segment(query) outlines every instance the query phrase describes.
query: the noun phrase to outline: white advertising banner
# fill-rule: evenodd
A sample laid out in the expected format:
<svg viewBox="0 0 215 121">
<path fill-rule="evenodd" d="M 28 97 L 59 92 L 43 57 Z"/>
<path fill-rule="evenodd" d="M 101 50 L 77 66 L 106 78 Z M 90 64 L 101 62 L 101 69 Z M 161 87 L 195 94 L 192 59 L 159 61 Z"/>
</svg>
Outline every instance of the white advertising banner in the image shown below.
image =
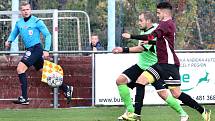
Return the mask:
<svg viewBox="0 0 215 121">
<path fill-rule="evenodd" d="M 215 56 L 213 57 L 214 53 L 177 53 L 180 59 L 181 65 L 180 70 L 182 86 L 181 87 L 184 92 L 188 94 L 194 99 L 200 103 L 215 103 L 215 75 L 215 71 L 212 70 L 215 68 Z M 95 105 L 121 105 L 123 104 L 118 93 L 118 89 L 116 85 L 116 79 L 124 70 L 137 63 L 138 59 L 137 54 L 96 54 L 95 59 Z M 144 104 L 164 104 L 165 102 L 158 96 L 156 91 L 153 86 L 148 85 L 150 86 L 146 86 L 145 98 L 144 99 Z M 130 91 L 133 99 L 135 95 L 135 89 Z"/>
<path fill-rule="evenodd" d="M 215 53 L 178 53 L 178 56 L 180 60 L 181 65 L 180 68 L 181 81 L 182 83 L 181 87 L 182 91 L 188 94 L 199 103 L 215 103 L 215 70 L 214 72 L 215 66 Z"/>
</svg>

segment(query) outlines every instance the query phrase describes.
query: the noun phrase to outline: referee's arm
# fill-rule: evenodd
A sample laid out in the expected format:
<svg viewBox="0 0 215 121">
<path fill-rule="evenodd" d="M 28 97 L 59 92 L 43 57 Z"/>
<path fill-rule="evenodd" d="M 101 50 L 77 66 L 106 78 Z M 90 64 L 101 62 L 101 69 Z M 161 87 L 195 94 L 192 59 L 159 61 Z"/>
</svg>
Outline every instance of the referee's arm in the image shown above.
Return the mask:
<svg viewBox="0 0 215 121">
<path fill-rule="evenodd" d="M 48 29 L 42 20 L 39 20 L 41 21 L 37 22 L 38 29 L 40 30 L 43 35 L 45 39 L 45 46 L 44 50 L 46 51 L 50 51 L 51 45 L 51 35 Z"/>
</svg>

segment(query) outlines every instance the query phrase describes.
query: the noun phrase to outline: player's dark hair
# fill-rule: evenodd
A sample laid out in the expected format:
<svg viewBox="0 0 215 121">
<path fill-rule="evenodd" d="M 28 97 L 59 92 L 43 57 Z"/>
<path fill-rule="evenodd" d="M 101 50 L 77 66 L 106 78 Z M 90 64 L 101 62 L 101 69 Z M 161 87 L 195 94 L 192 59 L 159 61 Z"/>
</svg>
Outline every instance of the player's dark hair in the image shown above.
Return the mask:
<svg viewBox="0 0 215 121">
<path fill-rule="evenodd" d="M 157 7 L 159 9 L 167 9 L 172 10 L 172 5 L 168 2 L 162 2 L 158 4 Z"/>
</svg>

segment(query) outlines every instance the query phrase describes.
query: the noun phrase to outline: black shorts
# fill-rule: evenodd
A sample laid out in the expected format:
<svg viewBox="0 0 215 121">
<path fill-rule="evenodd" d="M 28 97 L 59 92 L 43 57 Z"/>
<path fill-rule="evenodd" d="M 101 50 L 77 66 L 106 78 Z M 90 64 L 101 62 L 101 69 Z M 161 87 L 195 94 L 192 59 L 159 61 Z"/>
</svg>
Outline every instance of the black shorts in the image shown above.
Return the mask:
<svg viewBox="0 0 215 121">
<path fill-rule="evenodd" d="M 140 68 L 137 64 L 134 65 L 124 71 L 123 74 L 124 74 L 132 81 L 128 83 L 127 86 L 132 89 L 137 86 L 135 86 L 136 81 L 140 75 L 144 72 L 144 70 Z"/>
<path fill-rule="evenodd" d="M 39 69 L 43 68 L 43 66 L 44 60 L 42 56 L 43 56 L 43 49 L 41 44 L 37 44 L 33 46 L 28 48 L 27 49 L 21 60 L 21 62 L 23 62 L 27 67 L 34 66 L 36 70 L 41 70 Z"/>
<path fill-rule="evenodd" d="M 135 87 L 136 87 L 136 82 L 138 78 L 145 70 L 142 69 L 136 64 L 132 66 L 124 71 L 123 74 L 124 74 L 132 81 L 128 83 L 127 86 L 132 89 Z M 164 85 L 163 81 L 156 81 L 153 83 L 152 84 L 155 88 L 157 90 L 166 89 L 166 87 Z"/>
<path fill-rule="evenodd" d="M 172 64 L 159 64 L 157 63 L 147 69 L 148 72 L 152 74 L 156 81 L 158 80 L 160 81 L 164 81 L 167 87 L 168 86 L 180 86 L 181 84 L 180 79 L 179 66 Z"/>
</svg>

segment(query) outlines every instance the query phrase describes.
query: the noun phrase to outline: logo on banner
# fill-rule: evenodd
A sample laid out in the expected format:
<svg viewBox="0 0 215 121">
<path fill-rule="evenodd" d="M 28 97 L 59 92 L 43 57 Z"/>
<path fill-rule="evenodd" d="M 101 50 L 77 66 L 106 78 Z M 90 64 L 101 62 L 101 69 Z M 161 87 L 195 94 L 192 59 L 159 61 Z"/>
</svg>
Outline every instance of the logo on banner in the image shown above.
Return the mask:
<svg viewBox="0 0 215 121">
<path fill-rule="evenodd" d="M 209 80 L 208 77 L 209 74 L 206 70 L 205 74 L 206 75 L 200 78 L 195 86 L 190 88 L 182 89 L 183 92 L 192 90 L 193 89 L 198 86 L 200 85 L 198 84 L 205 83 L 203 82 L 209 83 L 210 78 Z M 190 82 L 188 81 L 182 81 L 185 82 Z M 189 76 L 189 75 L 188 74 L 188 76 Z"/>
</svg>

